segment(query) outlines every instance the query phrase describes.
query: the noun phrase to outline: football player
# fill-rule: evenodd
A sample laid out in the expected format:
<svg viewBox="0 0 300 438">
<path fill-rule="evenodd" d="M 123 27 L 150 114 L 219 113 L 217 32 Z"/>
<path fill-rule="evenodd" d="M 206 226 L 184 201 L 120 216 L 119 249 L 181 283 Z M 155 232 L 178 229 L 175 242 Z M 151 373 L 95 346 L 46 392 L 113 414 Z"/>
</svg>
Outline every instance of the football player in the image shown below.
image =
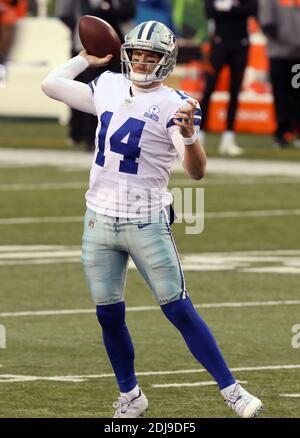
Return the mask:
<svg viewBox="0 0 300 438">
<path fill-rule="evenodd" d="M 120 389 L 120 396 L 114 405 L 116 418 L 133 418 L 142 415 L 148 407 L 148 401 L 138 384 L 134 368 L 134 349 L 125 320 L 124 288 L 129 255 L 152 290 L 165 316 L 179 330 L 192 354 L 203 365 L 216 381 L 227 405 L 243 417 L 253 417 L 262 409 L 262 402 L 242 388 L 234 379 L 208 327 L 195 309 L 187 292 L 182 268 L 170 226 L 167 210 L 171 200 L 167 190 L 171 165 L 179 154 L 186 172 L 192 178 L 198 180 L 205 176 L 206 156 L 198 137 L 201 113 L 198 103 L 181 91 L 177 91 L 163 85 L 163 81 L 170 75 L 176 65 L 177 43 L 174 34 L 163 24 L 153 21 L 140 24 L 128 33 L 121 48 L 122 75 L 107 71 L 88 85 L 72 80 L 89 66 L 103 66 L 109 62 L 111 55 L 101 58 L 89 55 L 84 51 L 49 74 L 42 84 L 43 91 L 50 97 L 64 102 L 74 108 L 97 115 L 99 122 L 96 134 L 96 148 L 91 170 L 89 188 L 86 194 L 87 211 L 85 216 L 82 251 L 82 260 L 103 335 L 103 341 Z"/>
</svg>

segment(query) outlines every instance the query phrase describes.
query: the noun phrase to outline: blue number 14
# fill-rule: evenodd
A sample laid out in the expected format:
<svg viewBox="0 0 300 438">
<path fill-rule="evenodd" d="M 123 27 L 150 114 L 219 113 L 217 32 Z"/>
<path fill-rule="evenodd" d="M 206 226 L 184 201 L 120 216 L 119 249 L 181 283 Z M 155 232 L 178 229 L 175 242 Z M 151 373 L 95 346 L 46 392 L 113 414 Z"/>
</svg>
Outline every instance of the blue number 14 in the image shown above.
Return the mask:
<svg viewBox="0 0 300 438">
<path fill-rule="evenodd" d="M 109 140 L 110 150 L 123 155 L 123 160 L 120 161 L 119 170 L 121 172 L 132 174 L 137 174 L 138 168 L 138 164 L 136 160 L 140 155 L 141 150 L 139 146 L 145 123 L 146 122 L 130 117 L 122 126 L 113 133 Z M 113 112 L 106 111 L 100 116 L 101 128 L 98 135 L 98 142 L 99 150 L 96 158 L 96 162 L 99 166 L 104 167 L 105 161 L 105 156 L 104 154 L 107 131 L 113 115 Z M 121 141 L 126 137 L 128 137 L 126 142 Z"/>
</svg>

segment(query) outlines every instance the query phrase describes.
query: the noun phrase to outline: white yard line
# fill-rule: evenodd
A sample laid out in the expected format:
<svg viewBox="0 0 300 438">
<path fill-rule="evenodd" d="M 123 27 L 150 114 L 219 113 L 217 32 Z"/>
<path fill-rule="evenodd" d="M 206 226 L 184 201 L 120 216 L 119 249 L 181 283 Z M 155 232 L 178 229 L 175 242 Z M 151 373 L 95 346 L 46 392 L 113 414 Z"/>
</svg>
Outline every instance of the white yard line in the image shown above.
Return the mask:
<svg viewBox="0 0 300 438">
<path fill-rule="evenodd" d="M 300 398 L 300 393 L 294 393 L 289 394 L 280 394 L 280 397 L 295 398 Z"/>
<path fill-rule="evenodd" d="M 77 223 L 79 222 L 83 222 L 83 216 L 69 216 L 65 217 L 24 217 L 0 219 L 0 225 L 10 225 L 29 224 L 33 224 L 54 223 L 69 223 L 73 222 Z"/>
<path fill-rule="evenodd" d="M 65 190 L 82 189 L 86 189 L 88 185 L 88 181 L 84 182 L 69 182 L 49 183 L 45 183 L 11 184 L 0 184 L 0 191 L 18 191 L 41 190 Z"/>
<path fill-rule="evenodd" d="M 103 374 L 83 375 L 52 376 L 36 376 L 26 375 L 4 374 L 0 374 L 0 383 L 16 382 L 25 381 L 34 381 L 43 380 L 71 382 L 82 382 L 86 381 L 90 379 L 96 379 L 113 378 L 115 374 L 111 373 L 107 373 Z M 265 371 L 288 370 L 300 369 L 300 364 L 290 364 L 288 365 L 271 365 L 251 367 L 243 367 L 231 368 L 231 372 L 256 371 Z M 202 368 L 198 368 L 196 369 L 188 369 L 168 371 L 156 371 L 136 372 L 136 376 L 156 376 L 179 375 L 192 374 L 199 373 L 203 373 L 208 372 Z"/>
<path fill-rule="evenodd" d="M 40 265 L 61 264 L 69 263 L 73 263 L 77 264 L 82 262 L 81 261 L 80 257 L 72 257 L 66 258 L 68 257 L 62 258 L 57 257 L 55 258 L 48 258 L 50 259 L 45 258 L 41 259 L 13 260 L 0 260 L 0 266 L 13 266 Z"/>
<path fill-rule="evenodd" d="M 9 317 L 17 317 L 38 316 L 52 316 L 69 315 L 86 314 L 90 314 L 95 313 L 95 309 L 66 309 L 62 310 L 42 310 L 34 311 L 12 312 L 1 312 L 0 314 L 0 318 Z"/>
<path fill-rule="evenodd" d="M 224 219 L 229 218 L 268 217 L 293 216 L 300 216 L 300 209 L 279 209 L 277 210 L 257 210 L 235 211 L 206 212 L 204 212 L 204 219 Z M 33 224 L 56 223 L 81 223 L 83 220 L 83 216 L 68 216 L 54 217 L 20 217 L 4 218 L 0 219 L 0 225 L 10 225 Z M 199 213 L 195 214 L 191 213 L 186 213 L 182 214 L 178 213 L 177 216 L 178 217 L 177 221 L 182 219 L 203 218 L 203 213 Z"/>
<path fill-rule="evenodd" d="M 13 259 L 11 260 L 25 259 L 56 258 L 61 258 L 76 257 L 80 257 L 80 250 L 64 249 L 57 250 L 51 251 L 43 250 L 45 251 L 27 251 L 25 247 L 24 250 L 13 252 L 15 251 L 0 252 L 0 259 L 8 260 Z"/>
<path fill-rule="evenodd" d="M 215 178 L 205 179 L 201 182 L 186 178 L 171 178 L 170 183 L 171 187 L 178 186 L 182 186 L 187 187 L 196 185 L 200 187 L 226 185 L 248 185 L 269 184 L 273 185 L 284 184 L 300 184 L 300 179 L 296 177 L 285 178 L 272 178 L 268 177 L 259 179 L 260 178 L 245 178 L 241 177 L 231 178 L 227 176 L 226 178 Z M 86 181 L 60 182 L 24 183 L 0 184 L 0 191 L 9 192 L 13 191 L 56 190 L 72 190 L 87 189 L 88 185 L 88 178 Z"/>
<path fill-rule="evenodd" d="M 236 271 L 246 273 L 285 274 L 300 274 L 300 250 L 277 250 L 267 251 L 250 251 L 210 253 L 194 253 L 181 255 L 181 260 L 184 270 L 198 272 L 229 271 Z M 49 264 L 80 263 L 81 259 L 81 250 L 79 246 L 37 245 L 15 245 L 7 246 L 0 246 L 0 266 L 41 265 Z M 129 269 L 137 269 L 131 259 L 129 262 Z"/>
<path fill-rule="evenodd" d="M 3 252 L 15 252 L 22 251 L 26 250 L 26 252 L 43 251 L 51 251 L 68 250 L 73 249 L 78 251 L 79 247 L 74 245 L 75 246 L 51 245 L 0 245 L 0 255 L 2 251 Z"/>
<path fill-rule="evenodd" d="M 253 217 L 251 218 L 269 217 L 296 216 L 300 215 L 300 209 L 284 209 L 279 210 L 256 210 L 234 211 L 207 212 L 194 214 L 192 213 L 176 213 L 177 219 L 175 223 L 182 220 L 187 219 L 199 218 L 204 220 L 209 219 L 216 219 L 239 218 L 246 218 Z"/>
<path fill-rule="evenodd" d="M 195 186 L 204 187 L 209 186 L 248 185 L 260 185 L 258 184 L 267 185 L 294 184 L 299 184 L 300 180 L 298 176 L 284 177 L 276 177 L 278 178 L 271 177 L 249 177 L 244 177 L 240 176 L 233 178 L 227 175 L 222 178 L 205 178 L 200 181 L 194 180 L 187 178 L 170 178 L 170 187 L 178 186 L 182 186 L 186 187 Z"/>
<path fill-rule="evenodd" d="M 176 387 L 174 388 L 181 387 L 198 387 L 213 386 L 217 384 L 216 382 L 212 381 L 204 381 L 202 382 L 197 382 L 187 383 L 189 382 L 181 383 L 176 383 L 156 384 L 152 384 L 151 386 L 154 388 L 165 388 Z M 243 384 L 248 384 L 248 381 L 242 380 L 237 380 L 238 383 Z"/>
<path fill-rule="evenodd" d="M 300 305 L 300 300 L 285 300 L 283 301 L 259 301 L 237 302 L 210 303 L 194 304 L 196 308 L 204 309 L 217 308 L 232 308 L 255 307 L 275 306 L 296 305 Z M 34 311 L 12 312 L 0 312 L 0 318 L 11 317 L 51 316 L 69 315 L 86 314 L 91 314 L 95 313 L 95 309 L 64 309 L 60 310 L 40 310 Z M 155 311 L 160 310 L 160 306 L 140 306 L 130 307 L 130 306 L 126 308 L 127 312 L 136 312 Z"/>
<path fill-rule="evenodd" d="M 285 216 L 294 216 L 300 215 L 300 209 L 286 209 L 284 210 L 264 210 L 232 211 L 210 212 L 204 212 L 204 218 L 212 219 L 225 218 L 232 218 L 255 217 L 262 217 Z"/>
<path fill-rule="evenodd" d="M 28 167 L 43 166 L 68 167 L 83 169 L 89 169 L 94 158 L 94 154 L 80 151 L 45 150 L 25 149 L 27 150 L 8 148 L 1 148 L 0 153 L 0 166 L 4 166 L 6 167 L 9 165 L 13 167 L 17 166 Z"/>
<path fill-rule="evenodd" d="M 182 254 L 182 258 L 191 262 L 200 262 L 204 259 L 210 258 L 211 262 L 218 261 L 223 258 L 229 258 L 232 260 L 243 260 L 259 262 L 261 260 L 270 262 L 273 261 L 277 261 L 281 260 L 281 257 L 300 257 L 300 249 L 288 249 L 286 250 L 260 250 L 238 251 L 218 252 L 184 253 Z M 34 258 L 37 253 L 39 258 L 44 255 L 55 257 L 61 257 L 61 255 L 67 253 L 73 256 L 80 256 L 80 246 L 76 245 L 8 245 L 0 246 L 0 258 L 11 257 L 19 258 L 20 253 L 24 258 Z"/>
<path fill-rule="evenodd" d="M 183 257 L 197 260 L 198 257 L 204 258 L 211 257 L 231 257 L 238 258 L 242 257 L 247 259 L 255 257 L 272 257 L 267 261 L 271 261 L 274 257 L 283 256 L 300 256 L 300 249 L 278 249 L 276 250 L 259 250 L 237 251 L 195 253 L 191 253 L 183 254 Z M 35 245 L 0 245 L 0 253 L 15 253 L 16 255 L 20 252 L 29 253 L 39 251 L 43 253 L 50 251 L 56 251 L 58 255 L 62 251 L 74 251 L 76 255 L 80 255 L 80 246 L 76 245 L 49 245 L 37 244 Z"/>
<path fill-rule="evenodd" d="M 45 165 L 65 168 L 90 169 L 92 163 L 94 159 L 94 153 L 88 153 L 80 151 L 41 150 L 35 149 L 24 149 L 1 148 L 0 155 L 0 165 L 5 167 L 9 166 L 13 167 L 18 166 L 26 167 L 41 166 Z M 266 176 L 279 175 L 289 177 L 293 176 L 300 177 L 300 163 L 296 162 L 273 160 L 261 160 L 238 158 L 239 159 L 209 157 L 207 169 L 209 174 L 239 175 L 244 176 Z M 173 172 L 183 172 L 183 168 L 180 162 L 176 161 L 173 167 Z"/>
</svg>

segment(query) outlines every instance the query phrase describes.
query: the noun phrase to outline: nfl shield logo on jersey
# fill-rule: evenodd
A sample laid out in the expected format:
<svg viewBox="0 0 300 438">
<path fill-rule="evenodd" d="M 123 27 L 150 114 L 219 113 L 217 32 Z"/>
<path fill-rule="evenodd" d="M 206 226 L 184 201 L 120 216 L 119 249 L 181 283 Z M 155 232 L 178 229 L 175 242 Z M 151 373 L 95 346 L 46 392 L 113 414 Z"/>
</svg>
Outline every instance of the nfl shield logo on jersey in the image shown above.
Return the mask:
<svg viewBox="0 0 300 438">
<path fill-rule="evenodd" d="M 156 105 L 152 105 L 148 110 L 148 112 L 145 112 L 144 115 L 146 117 L 156 121 L 159 121 L 159 117 L 158 115 L 160 111 L 159 107 Z"/>
<path fill-rule="evenodd" d="M 92 228 L 93 229 L 95 224 L 93 220 L 91 220 L 93 219 L 89 220 L 88 224 L 89 228 Z"/>
</svg>

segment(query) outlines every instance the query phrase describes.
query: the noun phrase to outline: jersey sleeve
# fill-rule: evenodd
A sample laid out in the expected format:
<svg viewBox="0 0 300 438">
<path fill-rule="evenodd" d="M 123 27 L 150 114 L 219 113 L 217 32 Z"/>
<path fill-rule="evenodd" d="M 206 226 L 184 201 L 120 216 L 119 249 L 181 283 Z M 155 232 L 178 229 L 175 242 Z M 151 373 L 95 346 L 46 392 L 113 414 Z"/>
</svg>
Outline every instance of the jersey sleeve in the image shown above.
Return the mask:
<svg viewBox="0 0 300 438">
<path fill-rule="evenodd" d="M 65 103 L 72 108 L 88 113 L 96 114 L 96 110 L 94 105 L 92 93 L 88 85 L 74 80 L 75 77 L 88 68 L 88 62 L 82 56 L 78 55 L 51 71 L 43 81 L 41 85 L 42 90 L 47 96 Z"/>
</svg>

